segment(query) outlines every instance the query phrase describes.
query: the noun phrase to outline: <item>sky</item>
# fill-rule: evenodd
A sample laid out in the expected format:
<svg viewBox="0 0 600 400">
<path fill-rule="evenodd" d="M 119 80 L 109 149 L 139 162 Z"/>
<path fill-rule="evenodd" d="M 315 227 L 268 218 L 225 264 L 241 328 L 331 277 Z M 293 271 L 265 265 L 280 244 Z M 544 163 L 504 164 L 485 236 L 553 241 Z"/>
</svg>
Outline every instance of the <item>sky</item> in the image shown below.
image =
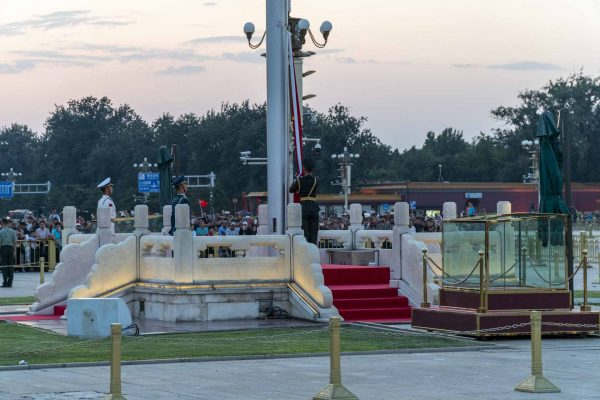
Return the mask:
<svg viewBox="0 0 600 400">
<path fill-rule="evenodd" d="M 318 53 L 304 61 L 304 68 L 317 71 L 304 79 L 304 93 L 318 95 L 306 103 L 321 112 L 338 103 L 348 106 L 352 115 L 367 117 L 366 127 L 385 144 L 400 150 L 422 145 L 427 131 L 441 132 L 446 126 L 462 130 L 468 139 L 503 125 L 492 118 L 490 111 L 496 107 L 517 105 L 519 91 L 535 89 L 582 68 L 586 74 L 600 74 L 600 0 L 292 0 L 292 16 L 307 18 L 316 37 L 320 40 L 319 26 L 324 19 L 334 23 L 327 46 L 319 51 L 308 41 L 304 49 Z M 251 20 L 257 27 L 254 43 L 264 31 L 266 0 L 0 0 L 0 127 L 20 122 L 41 133 L 45 121 L 56 106 L 87 96 L 109 97 L 115 105 L 127 103 L 149 123 L 167 112 L 177 116 L 186 113 L 204 114 L 226 102 L 266 102 L 266 62 L 260 55 L 266 49 L 250 50 L 242 30 L 244 23 Z"/>
</svg>

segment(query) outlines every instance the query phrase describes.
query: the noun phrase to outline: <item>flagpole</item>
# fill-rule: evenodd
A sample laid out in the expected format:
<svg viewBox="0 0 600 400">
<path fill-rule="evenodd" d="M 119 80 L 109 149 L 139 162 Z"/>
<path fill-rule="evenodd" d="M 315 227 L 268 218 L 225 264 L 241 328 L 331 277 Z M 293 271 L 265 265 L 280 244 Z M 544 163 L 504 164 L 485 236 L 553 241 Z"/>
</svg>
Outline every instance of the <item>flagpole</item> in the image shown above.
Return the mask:
<svg viewBox="0 0 600 400">
<path fill-rule="evenodd" d="M 571 166 L 571 136 L 567 122 L 569 113 L 565 111 L 561 114 L 560 118 L 561 130 L 563 134 L 564 146 L 564 159 L 563 168 L 564 172 L 565 194 L 566 203 L 569 210 L 569 214 L 567 224 L 566 251 L 567 261 L 567 274 L 571 277 L 569 280 L 569 287 L 571 291 L 571 304 L 573 304 L 574 296 L 573 278 L 572 278 L 574 266 L 573 265 L 573 231 L 571 210 L 572 210 Z"/>
</svg>

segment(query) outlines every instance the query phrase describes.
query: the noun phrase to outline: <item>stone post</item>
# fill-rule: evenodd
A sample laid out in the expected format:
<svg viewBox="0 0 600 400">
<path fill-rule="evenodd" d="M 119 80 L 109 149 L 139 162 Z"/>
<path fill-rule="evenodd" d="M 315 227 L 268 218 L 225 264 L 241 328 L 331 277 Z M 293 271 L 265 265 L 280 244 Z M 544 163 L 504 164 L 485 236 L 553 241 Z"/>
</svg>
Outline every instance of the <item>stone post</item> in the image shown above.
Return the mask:
<svg viewBox="0 0 600 400">
<path fill-rule="evenodd" d="M 111 218 L 111 211 L 109 207 L 99 207 L 97 210 L 97 233 L 99 240 L 99 247 L 100 247 L 106 244 L 111 244 L 113 241 L 113 234 Z"/>
<path fill-rule="evenodd" d="M 457 206 L 455 202 L 446 202 L 444 203 L 443 204 L 443 220 L 457 219 Z"/>
<path fill-rule="evenodd" d="M 194 260 L 193 255 L 193 244 L 192 233 L 189 228 L 190 224 L 190 209 L 188 204 L 180 204 L 175 207 L 175 225 L 176 229 L 174 235 L 174 242 L 173 246 L 175 266 L 175 275 L 174 279 L 175 283 L 183 284 L 188 283 L 193 283 L 193 277 L 192 266 Z"/>
<path fill-rule="evenodd" d="M 289 235 L 297 235 L 295 234 L 303 235 L 302 224 L 302 214 L 301 205 L 297 203 L 290 203 L 287 207 L 287 222 L 288 224 L 286 233 Z"/>
<path fill-rule="evenodd" d="M 261 204 L 258 208 L 258 222 L 259 224 L 257 228 L 257 234 L 262 235 L 266 235 L 270 233 L 269 224 L 268 204 Z"/>
<path fill-rule="evenodd" d="M 135 208 L 134 226 L 134 230 L 133 234 L 138 237 L 144 234 L 149 234 L 150 232 L 149 228 L 148 207 L 147 205 L 136 205 Z"/>
<path fill-rule="evenodd" d="M 511 214 L 511 210 L 512 206 L 510 202 L 508 201 L 501 201 L 497 202 L 497 215 Z"/>
<path fill-rule="evenodd" d="M 67 206 L 63 208 L 63 229 L 62 233 L 63 237 L 63 246 L 66 246 L 68 243 L 68 239 L 70 235 L 77 233 L 76 226 L 76 208 L 72 206 Z"/>
<path fill-rule="evenodd" d="M 163 206 L 163 226 L 162 231 L 163 235 L 168 235 L 171 229 L 171 224 L 172 206 L 170 205 L 167 205 Z"/>
<path fill-rule="evenodd" d="M 392 287 L 399 287 L 399 280 L 401 280 L 402 274 L 402 235 L 408 233 L 409 233 L 409 225 L 410 217 L 409 212 L 410 208 L 408 202 L 396 202 L 394 205 L 394 226 L 392 238 L 393 258 L 393 264 L 391 267 L 391 279 L 390 283 Z"/>
<path fill-rule="evenodd" d="M 356 232 L 364 228 L 362 224 L 363 219 L 362 208 L 361 204 L 351 204 L 349 212 L 350 216 L 350 224 L 349 229 L 352 234 L 351 245 L 351 249 L 356 249 L 355 236 L 356 238 Z"/>
</svg>

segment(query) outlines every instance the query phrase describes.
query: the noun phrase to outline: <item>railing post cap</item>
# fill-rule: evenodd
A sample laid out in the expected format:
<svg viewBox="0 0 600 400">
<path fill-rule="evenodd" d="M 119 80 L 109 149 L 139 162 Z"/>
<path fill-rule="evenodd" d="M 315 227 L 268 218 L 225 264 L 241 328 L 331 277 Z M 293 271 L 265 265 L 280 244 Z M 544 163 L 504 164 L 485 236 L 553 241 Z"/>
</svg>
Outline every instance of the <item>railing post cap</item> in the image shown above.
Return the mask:
<svg viewBox="0 0 600 400">
<path fill-rule="evenodd" d="M 588 254 L 588 250 L 587 249 L 583 249 L 582 252 L 585 256 L 586 255 Z"/>
<path fill-rule="evenodd" d="M 427 248 L 423 248 L 422 251 L 423 254 L 425 254 L 429 251 L 428 250 Z"/>
<path fill-rule="evenodd" d="M 482 256 L 486 253 L 482 250 L 479 250 L 478 254 L 481 256 Z"/>
<path fill-rule="evenodd" d="M 527 252 L 527 248 L 526 247 L 522 247 L 521 251 L 523 252 Z"/>
</svg>

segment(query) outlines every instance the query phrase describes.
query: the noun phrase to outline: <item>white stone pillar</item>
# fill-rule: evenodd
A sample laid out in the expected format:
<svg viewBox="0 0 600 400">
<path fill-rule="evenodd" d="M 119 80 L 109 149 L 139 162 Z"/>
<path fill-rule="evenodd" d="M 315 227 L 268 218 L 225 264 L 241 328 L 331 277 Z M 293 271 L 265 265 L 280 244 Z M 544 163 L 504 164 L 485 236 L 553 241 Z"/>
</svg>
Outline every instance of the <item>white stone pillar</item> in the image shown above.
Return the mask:
<svg viewBox="0 0 600 400">
<path fill-rule="evenodd" d="M 497 215 L 511 214 L 511 210 L 512 206 L 510 202 L 508 201 L 501 201 L 497 202 Z"/>
<path fill-rule="evenodd" d="M 455 202 L 446 202 L 444 203 L 443 204 L 443 220 L 457 219 L 457 206 Z"/>
<path fill-rule="evenodd" d="M 362 210 L 362 205 L 358 203 L 354 203 L 356 204 L 351 204 L 349 208 L 350 222 L 349 230 L 352 232 L 351 238 L 351 249 L 356 249 L 356 245 L 355 240 L 357 230 L 361 230 L 364 228 L 362 223 L 363 219 Z"/>
<path fill-rule="evenodd" d="M 286 218 L 288 224 L 286 233 L 289 235 L 293 235 L 298 234 L 303 235 L 302 224 L 302 214 L 301 205 L 297 203 L 290 203 L 287 207 L 287 220 Z"/>
<path fill-rule="evenodd" d="M 392 238 L 393 259 L 393 263 L 391 266 L 391 278 L 390 283 L 392 287 L 399 287 L 399 282 L 402 276 L 402 259 L 401 255 L 402 241 L 402 235 L 408 233 L 409 233 L 410 211 L 410 205 L 406 202 L 396 202 L 394 205 L 394 226 Z"/>
<path fill-rule="evenodd" d="M 170 205 L 167 205 L 163 206 L 163 226 L 162 231 L 163 235 L 168 235 L 171 229 L 171 224 L 172 206 Z"/>
<path fill-rule="evenodd" d="M 261 204 L 258 208 L 258 221 L 257 234 L 262 235 L 266 235 L 270 233 L 269 222 L 268 204 Z"/>
<path fill-rule="evenodd" d="M 138 236 L 138 237 L 144 234 L 149 234 L 150 232 L 149 228 L 148 207 L 147 205 L 136 205 L 134 211 L 135 211 L 134 222 L 134 235 Z"/>
<path fill-rule="evenodd" d="M 63 229 L 62 234 L 63 246 L 66 246 L 68 243 L 68 237 L 72 234 L 77 233 L 76 226 L 76 208 L 72 206 L 67 206 L 63 208 Z"/>
<path fill-rule="evenodd" d="M 193 244 L 192 233 L 189 228 L 190 224 L 190 209 L 188 204 L 180 204 L 175 207 L 175 225 L 176 229 L 174 235 L 174 249 L 175 275 L 174 279 L 175 283 L 184 284 L 189 284 L 193 283 L 193 275 L 192 268 L 194 259 L 193 250 Z"/>
<path fill-rule="evenodd" d="M 108 207 L 99 207 L 97 210 L 97 234 L 99 238 L 99 247 L 113 242 L 113 234 L 111 218 L 111 209 Z"/>
</svg>

